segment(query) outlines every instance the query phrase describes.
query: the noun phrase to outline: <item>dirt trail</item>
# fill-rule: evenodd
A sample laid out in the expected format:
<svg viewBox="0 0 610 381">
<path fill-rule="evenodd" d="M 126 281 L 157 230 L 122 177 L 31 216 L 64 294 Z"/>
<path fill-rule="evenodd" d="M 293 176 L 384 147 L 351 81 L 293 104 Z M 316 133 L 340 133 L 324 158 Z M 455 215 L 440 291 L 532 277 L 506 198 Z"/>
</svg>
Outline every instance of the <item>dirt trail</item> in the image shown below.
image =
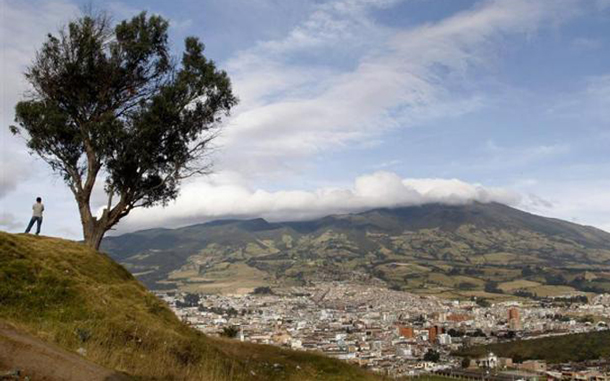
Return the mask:
<svg viewBox="0 0 610 381">
<path fill-rule="evenodd" d="M 64 350 L 25 333 L 19 331 L 0 321 L 0 380 L 25 380 L 27 376 L 31 381 L 70 381 L 74 380 L 83 381 L 124 381 L 132 379 L 102 367 L 89 361 L 78 355 Z M 10 375 L 14 370 L 20 370 L 20 377 Z"/>
</svg>

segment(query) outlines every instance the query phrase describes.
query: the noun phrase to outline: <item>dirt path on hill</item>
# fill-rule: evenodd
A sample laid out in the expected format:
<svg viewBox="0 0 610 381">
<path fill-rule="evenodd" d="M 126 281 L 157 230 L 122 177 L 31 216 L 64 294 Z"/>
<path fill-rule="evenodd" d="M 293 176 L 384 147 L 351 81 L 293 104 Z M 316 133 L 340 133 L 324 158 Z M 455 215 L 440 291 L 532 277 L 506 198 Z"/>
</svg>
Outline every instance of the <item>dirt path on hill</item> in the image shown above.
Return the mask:
<svg viewBox="0 0 610 381">
<path fill-rule="evenodd" d="M 0 321 L 0 380 L 26 380 L 26 376 L 32 381 L 70 381 L 74 380 L 83 381 L 126 381 L 132 379 L 93 363 L 76 354 L 64 350 L 25 333 L 19 331 Z M 13 376 L 15 370 L 20 370 L 20 376 Z"/>
</svg>

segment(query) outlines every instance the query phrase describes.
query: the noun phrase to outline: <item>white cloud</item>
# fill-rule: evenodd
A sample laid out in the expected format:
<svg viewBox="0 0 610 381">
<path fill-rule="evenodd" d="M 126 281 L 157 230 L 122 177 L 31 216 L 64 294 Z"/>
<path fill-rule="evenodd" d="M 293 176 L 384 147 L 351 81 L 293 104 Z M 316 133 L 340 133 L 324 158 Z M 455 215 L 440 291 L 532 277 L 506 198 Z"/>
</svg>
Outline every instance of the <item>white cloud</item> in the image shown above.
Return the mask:
<svg viewBox="0 0 610 381">
<path fill-rule="evenodd" d="M 610 72 L 595 76 L 591 76 L 582 81 L 578 90 L 564 93 L 559 95 L 553 102 L 547 113 L 559 119 L 576 119 L 580 124 L 585 120 L 593 123 L 607 126 L 610 119 Z"/>
<path fill-rule="evenodd" d="M 593 50 L 601 48 L 603 45 L 603 41 L 599 39 L 596 39 L 581 37 L 577 38 L 575 38 L 572 42 L 572 47 L 573 45 L 576 49 L 585 50 Z"/>
<path fill-rule="evenodd" d="M 472 72 L 484 70 L 494 62 L 498 44 L 507 35 L 530 35 L 543 24 L 551 24 L 570 16 L 574 10 L 575 1 L 487 1 L 469 11 L 459 13 L 446 19 L 407 30 L 396 30 L 378 25 L 370 16 L 371 9 L 393 6 L 394 1 L 357 1 L 343 0 L 323 5 L 284 39 L 264 42 L 249 50 L 241 52 L 228 62 L 227 67 L 242 101 L 223 136 L 226 155 L 221 158 L 221 168 L 232 170 L 243 167 L 245 161 L 248 173 L 268 173 L 294 165 L 295 159 L 306 158 L 324 151 L 340 149 L 355 142 L 371 139 L 389 129 L 413 126 L 430 119 L 463 114 L 482 107 L 484 102 L 477 89 Z M 330 64 L 342 55 L 348 56 L 348 63 Z M 335 59 L 324 59 L 327 55 Z"/>
<path fill-rule="evenodd" d="M 604 223 L 606 224 L 601 224 L 596 227 L 598 228 L 605 231 L 610 233 L 610 223 Z"/>
<path fill-rule="evenodd" d="M 10 231 L 18 229 L 25 229 L 25 224 L 28 221 L 18 221 L 14 215 L 10 213 L 6 212 L 0 212 L 0 228 L 3 230 Z"/>
<path fill-rule="evenodd" d="M 27 156 L 24 142 L 11 136 L 7 127 L 14 123 L 14 106 L 22 97 L 28 88 L 23 74 L 35 55 L 35 51 L 39 48 L 49 32 L 55 32 L 68 19 L 77 14 L 78 8 L 68 1 L 30 1 L 26 2 L 5 0 L 0 0 L 0 100 L 0 140 L 1 144 L 0 159 L 0 198 L 16 188 L 18 184 L 26 179 L 35 171 L 49 171 L 42 163 L 33 160 Z"/>
<path fill-rule="evenodd" d="M 499 172 L 511 168 L 531 168 L 535 166 L 539 166 L 546 161 L 552 160 L 566 155 L 572 152 L 572 147 L 568 142 L 522 146 L 517 146 L 499 145 L 492 139 L 486 141 L 482 148 L 483 155 L 480 157 L 475 157 L 468 167 L 472 169 L 482 170 L 485 169 Z"/>
<path fill-rule="evenodd" d="M 0 157 L 0 200 L 9 193 L 15 190 L 20 182 L 27 178 L 31 172 L 24 164 L 27 163 L 27 158 L 13 152 L 8 153 L 8 149 L 4 149 L 7 145 L 3 143 L 3 148 L 3 153 Z"/>
<path fill-rule="evenodd" d="M 34 58 L 35 52 L 42 44 L 48 33 L 54 33 L 71 18 L 78 14 L 78 8 L 72 3 L 65 1 L 30 1 L 26 2 L 6 0 L 0 0 L 1 18 L 0 31 L 2 50 L 0 62 L 1 68 L 0 74 L 2 117 L 3 122 L 12 119 L 14 105 L 21 97 L 28 86 L 23 75 L 26 68 Z"/>
<path fill-rule="evenodd" d="M 539 182 L 533 181 L 524 181 L 515 185 L 514 189 L 529 196 L 523 198 L 519 206 L 528 211 L 581 224 L 595 226 L 610 232 L 610 191 L 610 181 L 605 178 L 600 178 L 593 180 L 586 180 L 578 178 Z M 606 172 L 609 165 L 605 165 Z"/>
<path fill-rule="evenodd" d="M 401 160 L 397 159 L 393 159 L 393 160 L 384 161 L 380 163 L 373 165 L 369 166 L 369 168 L 379 170 L 388 169 L 386 168 L 396 167 L 404 164 L 405 163 Z"/>
<path fill-rule="evenodd" d="M 357 177 L 351 187 L 341 188 L 322 188 L 310 191 L 294 190 L 272 192 L 260 189 L 251 189 L 236 180 L 235 174 L 220 174 L 212 176 L 205 180 L 199 180 L 186 185 L 179 199 L 164 209 L 140 209 L 135 211 L 118 226 L 120 232 L 158 226 L 172 227 L 222 218 L 240 218 L 263 217 L 273 221 L 286 220 L 299 220 L 315 218 L 330 214 L 356 212 L 373 208 L 418 205 L 429 203 L 462 204 L 474 201 L 485 202 L 499 202 L 516 206 L 520 201 L 520 195 L 508 190 L 467 183 L 456 179 L 403 179 L 391 172 L 377 172 Z"/>
</svg>

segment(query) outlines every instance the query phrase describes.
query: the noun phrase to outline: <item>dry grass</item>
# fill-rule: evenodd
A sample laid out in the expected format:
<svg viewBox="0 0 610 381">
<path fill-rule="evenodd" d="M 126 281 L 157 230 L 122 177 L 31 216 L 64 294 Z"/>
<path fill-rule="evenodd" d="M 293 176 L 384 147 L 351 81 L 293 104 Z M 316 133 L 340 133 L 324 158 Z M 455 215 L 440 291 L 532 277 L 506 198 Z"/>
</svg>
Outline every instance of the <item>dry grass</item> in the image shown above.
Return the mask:
<svg viewBox="0 0 610 381">
<path fill-rule="evenodd" d="M 319 355 L 208 337 L 180 322 L 164 303 L 148 292 L 129 272 L 106 256 L 75 242 L 50 238 L 0 233 L 0 318 L 27 332 L 72 351 L 82 347 L 86 349 L 88 359 L 105 367 L 125 372 L 139 379 L 190 380 L 371 380 L 378 378 L 356 367 Z"/>
<path fill-rule="evenodd" d="M 257 287 L 270 285 L 269 276 L 265 273 L 244 263 L 232 263 L 222 262 L 208 269 L 202 274 L 195 270 L 174 271 L 170 275 L 169 279 L 177 284 L 178 290 L 187 292 L 210 293 L 233 294 L 243 294 L 251 292 Z"/>
<path fill-rule="evenodd" d="M 516 280 L 502 283 L 497 287 L 505 292 L 510 292 L 514 290 L 521 289 L 526 289 L 528 288 L 540 286 L 541 284 L 537 282 L 525 280 L 519 279 L 521 280 Z"/>
<path fill-rule="evenodd" d="M 544 297 L 564 295 L 574 295 L 582 293 L 569 286 L 555 285 L 540 285 L 540 286 L 528 288 L 527 291 L 531 292 L 535 294 L 540 297 Z"/>
</svg>

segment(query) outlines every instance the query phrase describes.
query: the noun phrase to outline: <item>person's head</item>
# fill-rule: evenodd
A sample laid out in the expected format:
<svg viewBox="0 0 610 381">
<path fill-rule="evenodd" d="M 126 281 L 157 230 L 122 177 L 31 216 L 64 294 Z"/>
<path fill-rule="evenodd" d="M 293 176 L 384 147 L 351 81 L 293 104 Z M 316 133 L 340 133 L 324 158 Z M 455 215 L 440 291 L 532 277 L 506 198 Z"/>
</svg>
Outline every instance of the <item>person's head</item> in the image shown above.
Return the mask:
<svg viewBox="0 0 610 381">
<path fill-rule="evenodd" d="M 37 197 L 36 200 L 39 204 L 42 200 L 41 197 Z"/>
</svg>

